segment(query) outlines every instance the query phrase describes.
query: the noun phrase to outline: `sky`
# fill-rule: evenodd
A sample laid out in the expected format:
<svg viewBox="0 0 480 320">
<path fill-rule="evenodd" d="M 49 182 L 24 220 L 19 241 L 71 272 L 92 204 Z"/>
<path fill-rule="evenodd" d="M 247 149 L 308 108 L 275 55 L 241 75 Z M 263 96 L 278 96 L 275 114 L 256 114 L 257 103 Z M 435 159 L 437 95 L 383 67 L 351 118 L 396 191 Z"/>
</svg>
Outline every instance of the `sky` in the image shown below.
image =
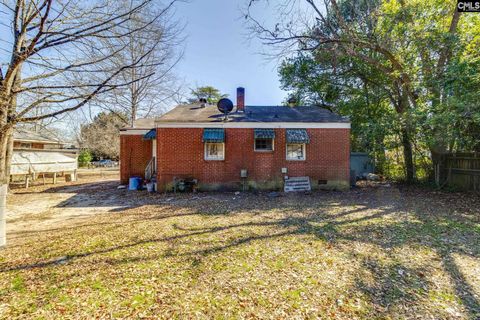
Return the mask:
<svg viewBox="0 0 480 320">
<path fill-rule="evenodd" d="M 219 89 L 222 93 L 226 93 L 232 101 L 236 102 L 236 88 L 240 86 L 246 88 L 245 99 L 247 105 L 279 105 L 288 93 L 281 89 L 277 69 L 278 61 L 269 60 L 259 53 L 269 49 L 254 40 L 248 40 L 245 20 L 242 16 L 241 8 L 245 5 L 246 0 L 191 0 L 187 3 L 178 4 L 176 14 L 177 18 L 186 23 L 185 35 L 186 39 L 184 56 L 177 68 L 178 73 L 186 81 L 188 88 L 210 85 Z M 261 12 L 265 15 L 269 12 Z"/>
<path fill-rule="evenodd" d="M 185 89 L 208 85 L 218 88 L 222 93 L 227 94 L 232 101 L 236 102 L 236 88 L 242 85 L 246 90 L 245 99 L 247 105 L 280 105 L 285 99 L 287 92 L 281 90 L 277 69 L 279 61 L 268 59 L 259 52 L 269 52 L 270 48 L 264 46 L 256 39 L 249 37 L 245 19 L 241 13 L 248 0 L 186 0 L 176 4 L 175 18 L 185 25 L 184 34 L 185 38 L 183 58 L 176 67 L 176 75 L 185 82 Z M 95 113 L 95 109 L 83 108 L 75 112 L 71 113 L 49 125 L 74 136 L 79 123 L 90 120 Z M 11 35 L 7 25 L 0 23 L 0 62 L 9 61 L 11 41 L 7 35 Z M 254 13 L 263 21 L 274 22 L 275 7 L 256 4 Z M 4 18 L 5 13 L 0 12 L 0 22 Z"/>
</svg>

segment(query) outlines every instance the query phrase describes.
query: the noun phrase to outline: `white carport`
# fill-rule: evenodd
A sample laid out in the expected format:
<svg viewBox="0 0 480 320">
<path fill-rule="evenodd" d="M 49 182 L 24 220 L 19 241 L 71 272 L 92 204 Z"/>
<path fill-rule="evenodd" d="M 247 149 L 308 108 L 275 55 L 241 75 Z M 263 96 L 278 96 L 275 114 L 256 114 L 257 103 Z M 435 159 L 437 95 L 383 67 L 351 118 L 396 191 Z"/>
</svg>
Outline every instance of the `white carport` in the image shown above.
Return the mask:
<svg viewBox="0 0 480 320">
<path fill-rule="evenodd" d="M 76 172 L 78 165 L 77 159 L 78 155 L 75 150 L 59 150 L 45 149 L 41 150 L 35 149 L 15 149 L 13 153 L 10 173 L 12 176 L 21 175 L 25 176 L 28 185 L 28 178 L 31 177 L 35 179 L 40 175 L 53 174 L 54 182 L 55 184 L 57 174 L 61 173 L 64 174 L 66 173 L 71 175 L 71 180 L 75 180 Z"/>
</svg>

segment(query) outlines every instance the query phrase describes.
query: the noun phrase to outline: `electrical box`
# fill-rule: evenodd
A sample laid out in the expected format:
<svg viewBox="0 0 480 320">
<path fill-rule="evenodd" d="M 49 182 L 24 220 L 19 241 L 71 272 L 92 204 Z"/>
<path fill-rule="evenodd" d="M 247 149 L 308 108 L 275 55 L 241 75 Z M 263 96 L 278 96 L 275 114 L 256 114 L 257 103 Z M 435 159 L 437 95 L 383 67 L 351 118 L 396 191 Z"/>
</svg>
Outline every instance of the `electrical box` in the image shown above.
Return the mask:
<svg viewBox="0 0 480 320">
<path fill-rule="evenodd" d="M 285 167 L 283 168 L 281 168 L 281 172 L 282 174 L 286 174 L 287 172 L 287 168 Z"/>
<path fill-rule="evenodd" d="M 247 170 L 245 169 L 241 169 L 240 173 L 240 177 L 243 178 L 247 178 Z"/>
</svg>

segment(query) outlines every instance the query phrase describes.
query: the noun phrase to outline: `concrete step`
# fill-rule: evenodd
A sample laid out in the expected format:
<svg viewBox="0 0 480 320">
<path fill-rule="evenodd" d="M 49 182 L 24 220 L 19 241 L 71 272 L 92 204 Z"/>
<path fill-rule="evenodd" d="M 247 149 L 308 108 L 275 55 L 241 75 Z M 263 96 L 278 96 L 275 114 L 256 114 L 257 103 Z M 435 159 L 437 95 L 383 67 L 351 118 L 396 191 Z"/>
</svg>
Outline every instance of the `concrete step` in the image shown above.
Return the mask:
<svg viewBox="0 0 480 320">
<path fill-rule="evenodd" d="M 284 192 L 288 192 L 307 191 L 311 191 L 311 186 L 309 177 L 290 177 L 289 179 L 285 180 L 284 188 Z"/>
</svg>

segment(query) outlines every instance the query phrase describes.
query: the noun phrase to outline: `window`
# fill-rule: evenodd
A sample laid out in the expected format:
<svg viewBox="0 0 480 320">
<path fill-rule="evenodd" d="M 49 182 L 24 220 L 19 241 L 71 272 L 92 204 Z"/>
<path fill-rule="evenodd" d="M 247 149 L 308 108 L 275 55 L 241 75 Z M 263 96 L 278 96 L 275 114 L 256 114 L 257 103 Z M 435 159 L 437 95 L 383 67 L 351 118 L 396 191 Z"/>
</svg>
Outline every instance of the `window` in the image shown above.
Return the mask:
<svg viewBox="0 0 480 320">
<path fill-rule="evenodd" d="M 20 144 L 20 148 L 28 148 L 28 149 L 32 148 L 32 143 L 27 143 L 21 142 Z"/>
<path fill-rule="evenodd" d="M 224 160 L 224 143 L 207 143 L 209 142 L 205 143 L 205 160 Z"/>
<path fill-rule="evenodd" d="M 289 160 L 305 160 L 305 144 L 287 144 L 286 147 L 286 159 Z"/>
<path fill-rule="evenodd" d="M 255 139 L 255 151 L 273 151 L 273 139 L 265 138 L 259 138 Z"/>
</svg>

